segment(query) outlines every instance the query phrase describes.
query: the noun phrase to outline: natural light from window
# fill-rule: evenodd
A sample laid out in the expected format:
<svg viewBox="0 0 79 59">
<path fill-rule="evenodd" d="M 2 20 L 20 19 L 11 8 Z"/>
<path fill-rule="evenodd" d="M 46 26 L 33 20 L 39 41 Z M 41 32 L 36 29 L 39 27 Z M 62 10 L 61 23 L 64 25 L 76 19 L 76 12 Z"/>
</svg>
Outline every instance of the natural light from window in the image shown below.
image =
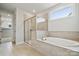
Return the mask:
<svg viewBox="0 0 79 59">
<path fill-rule="evenodd" d="M 45 19 L 42 17 L 37 17 L 36 19 L 36 23 L 45 22 Z"/>
<path fill-rule="evenodd" d="M 73 15 L 72 14 L 72 8 L 71 7 L 67 7 L 65 8 L 64 8 L 54 12 L 52 10 L 49 14 L 49 20 L 54 20 L 62 18 L 69 16 Z"/>
</svg>

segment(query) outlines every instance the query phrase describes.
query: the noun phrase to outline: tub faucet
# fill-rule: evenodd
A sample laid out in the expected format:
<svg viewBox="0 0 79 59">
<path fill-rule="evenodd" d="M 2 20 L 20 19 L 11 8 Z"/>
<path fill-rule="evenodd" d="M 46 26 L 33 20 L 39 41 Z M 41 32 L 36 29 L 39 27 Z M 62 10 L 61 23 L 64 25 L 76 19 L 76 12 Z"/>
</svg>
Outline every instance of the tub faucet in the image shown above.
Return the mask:
<svg viewBox="0 0 79 59">
<path fill-rule="evenodd" d="M 42 40 L 46 40 L 47 39 L 43 36 L 42 35 Z"/>
</svg>

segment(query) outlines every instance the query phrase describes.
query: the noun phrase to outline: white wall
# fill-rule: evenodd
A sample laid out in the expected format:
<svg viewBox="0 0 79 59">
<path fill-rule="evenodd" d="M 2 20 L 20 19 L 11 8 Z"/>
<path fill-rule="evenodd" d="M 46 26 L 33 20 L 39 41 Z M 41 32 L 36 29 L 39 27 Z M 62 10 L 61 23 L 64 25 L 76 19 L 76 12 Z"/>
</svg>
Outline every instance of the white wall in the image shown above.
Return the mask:
<svg viewBox="0 0 79 59">
<path fill-rule="evenodd" d="M 21 44 L 21 43 L 24 43 L 24 21 L 25 19 L 31 17 L 31 14 L 29 15 L 30 14 L 24 11 L 24 10 L 18 8 L 16 9 L 16 44 Z M 28 15 L 29 15 L 29 16 Z"/>
<path fill-rule="evenodd" d="M 23 33 L 24 35 L 23 30 L 24 30 L 23 23 L 23 19 L 24 21 L 23 16 L 23 12 L 17 8 L 16 11 L 16 44 L 23 43 L 24 42 L 23 38 L 24 40 L 24 36 Z"/>
<path fill-rule="evenodd" d="M 48 24 L 48 31 L 79 31 L 79 22 L 78 24 L 79 20 L 79 19 L 77 19 L 73 17 L 67 17 L 69 18 L 58 19 L 60 20 L 49 21 Z"/>
</svg>

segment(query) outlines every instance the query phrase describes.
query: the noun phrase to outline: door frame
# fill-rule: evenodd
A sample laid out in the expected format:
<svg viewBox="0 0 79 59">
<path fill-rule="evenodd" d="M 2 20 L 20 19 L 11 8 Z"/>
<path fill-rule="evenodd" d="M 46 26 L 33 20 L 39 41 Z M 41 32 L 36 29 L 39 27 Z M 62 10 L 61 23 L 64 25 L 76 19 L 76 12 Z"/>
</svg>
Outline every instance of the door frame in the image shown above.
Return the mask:
<svg viewBox="0 0 79 59">
<path fill-rule="evenodd" d="M 1 42 L 1 14 L 0 16 L 0 44 Z"/>
<path fill-rule="evenodd" d="M 37 16 L 33 16 L 25 20 L 24 21 L 24 42 L 28 43 L 26 42 L 25 33 L 25 22 L 31 20 L 33 20 L 31 19 Z M 30 31 L 30 40 L 31 38 L 31 29 Z"/>
</svg>

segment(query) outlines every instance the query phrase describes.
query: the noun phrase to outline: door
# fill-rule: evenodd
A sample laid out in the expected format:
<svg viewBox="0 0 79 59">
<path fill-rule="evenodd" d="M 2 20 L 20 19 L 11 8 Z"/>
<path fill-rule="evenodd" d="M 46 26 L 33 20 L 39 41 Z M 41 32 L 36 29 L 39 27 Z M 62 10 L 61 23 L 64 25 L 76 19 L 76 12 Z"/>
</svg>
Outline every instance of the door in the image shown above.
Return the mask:
<svg viewBox="0 0 79 59">
<path fill-rule="evenodd" d="M 1 14 L 0 17 L 0 44 L 1 42 L 1 31 L 2 33 L 1 28 Z"/>
<path fill-rule="evenodd" d="M 28 43 L 29 43 L 29 42 L 31 39 L 31 20 L 27 20 L 29 21 L 25 21 L 24 25 L 26 26 L 24 26 L 25 28 L 24 27 L 25 35 L 24 33 L 25 38 L 24 36 L 25 40 L 24 41 Z"/>
</svg>

